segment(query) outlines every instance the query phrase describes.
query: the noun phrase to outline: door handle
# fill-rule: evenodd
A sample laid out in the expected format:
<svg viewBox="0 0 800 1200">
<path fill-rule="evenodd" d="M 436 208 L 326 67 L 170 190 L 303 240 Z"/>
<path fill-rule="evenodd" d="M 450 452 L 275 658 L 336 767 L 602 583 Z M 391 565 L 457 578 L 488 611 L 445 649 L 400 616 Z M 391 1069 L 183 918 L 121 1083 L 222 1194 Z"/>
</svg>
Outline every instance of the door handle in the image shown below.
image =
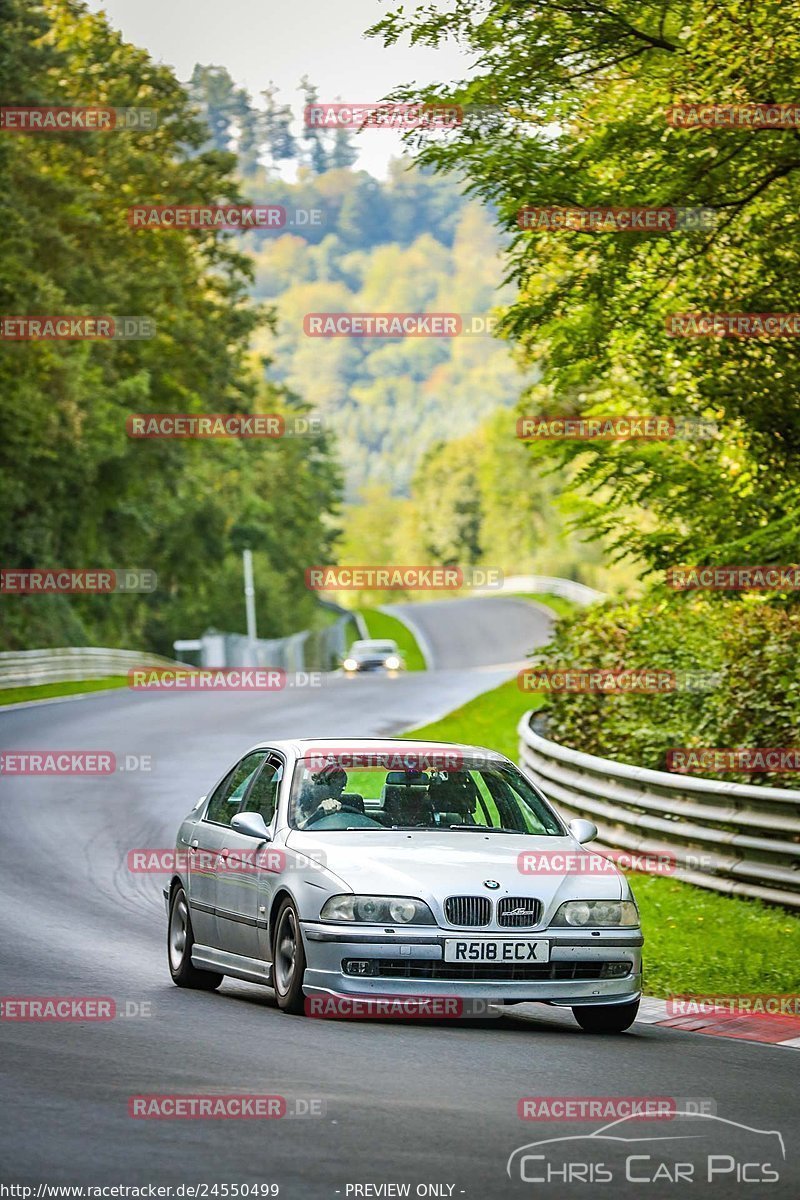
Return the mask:
<svg viewBox="0 0 800 1200">
<path fill-rule="evenodd" d="M 222 848 L 219 852 L 220 857 L 227 858 L 229 854 L 228 848 Z"/>
</svg>

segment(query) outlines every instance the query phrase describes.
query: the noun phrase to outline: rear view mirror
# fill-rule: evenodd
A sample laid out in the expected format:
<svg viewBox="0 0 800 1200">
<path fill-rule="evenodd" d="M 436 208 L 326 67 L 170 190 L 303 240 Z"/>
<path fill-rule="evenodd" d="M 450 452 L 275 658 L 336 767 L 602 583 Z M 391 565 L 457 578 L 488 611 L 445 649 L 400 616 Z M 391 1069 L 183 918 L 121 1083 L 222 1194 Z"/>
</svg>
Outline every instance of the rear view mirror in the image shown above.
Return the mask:
<svg viewBox="0 0 800 1200">
<path fill-rule="evenodd" d="M 568 828 L 573 837 L 581 844 L 585 844 L 595 839 L 598 834 L 598 829 L 594 823 L 586 819 L 575 819 L 569 822 Z"/>
<path fill-rule="evenodd" d="M 237 832 L 264 841 L 271 841 L 271 836 L 261 814 L 257 812 L 246 812 L 234 816 L 231 821 L 231 828 Z"/>
</svg>

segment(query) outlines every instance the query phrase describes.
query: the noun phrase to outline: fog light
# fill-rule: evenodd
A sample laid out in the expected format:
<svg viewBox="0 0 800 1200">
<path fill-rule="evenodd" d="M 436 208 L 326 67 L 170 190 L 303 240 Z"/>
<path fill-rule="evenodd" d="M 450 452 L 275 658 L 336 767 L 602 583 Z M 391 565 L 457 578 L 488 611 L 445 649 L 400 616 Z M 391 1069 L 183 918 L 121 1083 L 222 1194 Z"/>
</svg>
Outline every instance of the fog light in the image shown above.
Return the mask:
<svg viewBox="0 0 800 1200">
<path fill-rule="evenodd" d="M 603 965 L 602 972 L 602 976 L 608 978 L 622 977 L 630 973 L 632 964 L 627 961 L 622 961 L 618 962 L 608 962 Z"/>
<path fill-rule="evenodd" d="M 344 973 L 350 975 L 359 975 L 361 976 L 373 974 L 372 968 L 373 964 L 370 960 L 361 960 L 349 959 L 343 961 L 342 965 Z"/>
</svg>

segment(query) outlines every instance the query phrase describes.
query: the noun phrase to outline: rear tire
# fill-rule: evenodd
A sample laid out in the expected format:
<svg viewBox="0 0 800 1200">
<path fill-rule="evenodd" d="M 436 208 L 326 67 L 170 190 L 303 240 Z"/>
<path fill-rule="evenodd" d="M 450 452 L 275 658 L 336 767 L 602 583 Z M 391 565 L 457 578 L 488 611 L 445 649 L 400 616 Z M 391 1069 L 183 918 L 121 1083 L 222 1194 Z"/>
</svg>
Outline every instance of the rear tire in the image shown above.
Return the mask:
<svg viewBox="0 0 800 1200">
<path fill-rule="evenodd" d="M 210 991 L 214 990 L 223 982 L 224 974 L 200 969 L 192 965 L 191 956 L 194 940 L 187 897 L 182 886 L 174 889 L 170 898 L 167 947 L 170 973 L 174 983 L 179 987 Z"/>
<path fill-rule="evenodd" d="M 638 1013 L 640 1003 L 638 999 L 631 1002 L 620 1004 L 596 1004 L 581 1006 L 574 1006 L 572 1010 L 575 1018 L 581 1028 L 590 1033 L 620 1033 L 628 1029 L 634 1022 Z"/>
<path fill-rule="evenodd" d="M 306 961 L 298 916 L 293 902 L 287 898 L 282 903 L 277 914 L 273 944 L 273 955 L 272 978 L 278 1006 L 284 1011 L 298 1015 L 304 1012 L 303 980 L 306 967 Z"/>
</svg>

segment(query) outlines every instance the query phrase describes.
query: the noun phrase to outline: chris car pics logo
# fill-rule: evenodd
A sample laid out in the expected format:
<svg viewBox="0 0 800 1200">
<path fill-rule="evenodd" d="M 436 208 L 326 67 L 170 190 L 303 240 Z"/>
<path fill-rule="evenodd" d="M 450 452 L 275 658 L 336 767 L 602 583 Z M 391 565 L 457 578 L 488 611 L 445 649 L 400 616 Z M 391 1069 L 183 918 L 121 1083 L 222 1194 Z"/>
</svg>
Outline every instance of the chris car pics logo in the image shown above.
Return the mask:
<svg viewBox="0 0 800 1200">
<path fill-rule="evenodd" d="M 732 1187 L 779 1182 L 786 1157 L 784 1138 L 779 1130 L 757 1128 L 722 1118 L 708 1111 L 702 1101 L 665 1114 L 663 1123 L 656 1118 L 644 1129 L 637 1113 L 621 1117 L 589 1133 L 536 1140 L 514 1150 L 507 1161 L 507 1173 L 510 1179 L 551 1188 L 550 1195 L 559 1196 L 566 1184 L 626 1184 L 699 1185 L 696 1195 L 730 1196 Z"/>
</svg>

